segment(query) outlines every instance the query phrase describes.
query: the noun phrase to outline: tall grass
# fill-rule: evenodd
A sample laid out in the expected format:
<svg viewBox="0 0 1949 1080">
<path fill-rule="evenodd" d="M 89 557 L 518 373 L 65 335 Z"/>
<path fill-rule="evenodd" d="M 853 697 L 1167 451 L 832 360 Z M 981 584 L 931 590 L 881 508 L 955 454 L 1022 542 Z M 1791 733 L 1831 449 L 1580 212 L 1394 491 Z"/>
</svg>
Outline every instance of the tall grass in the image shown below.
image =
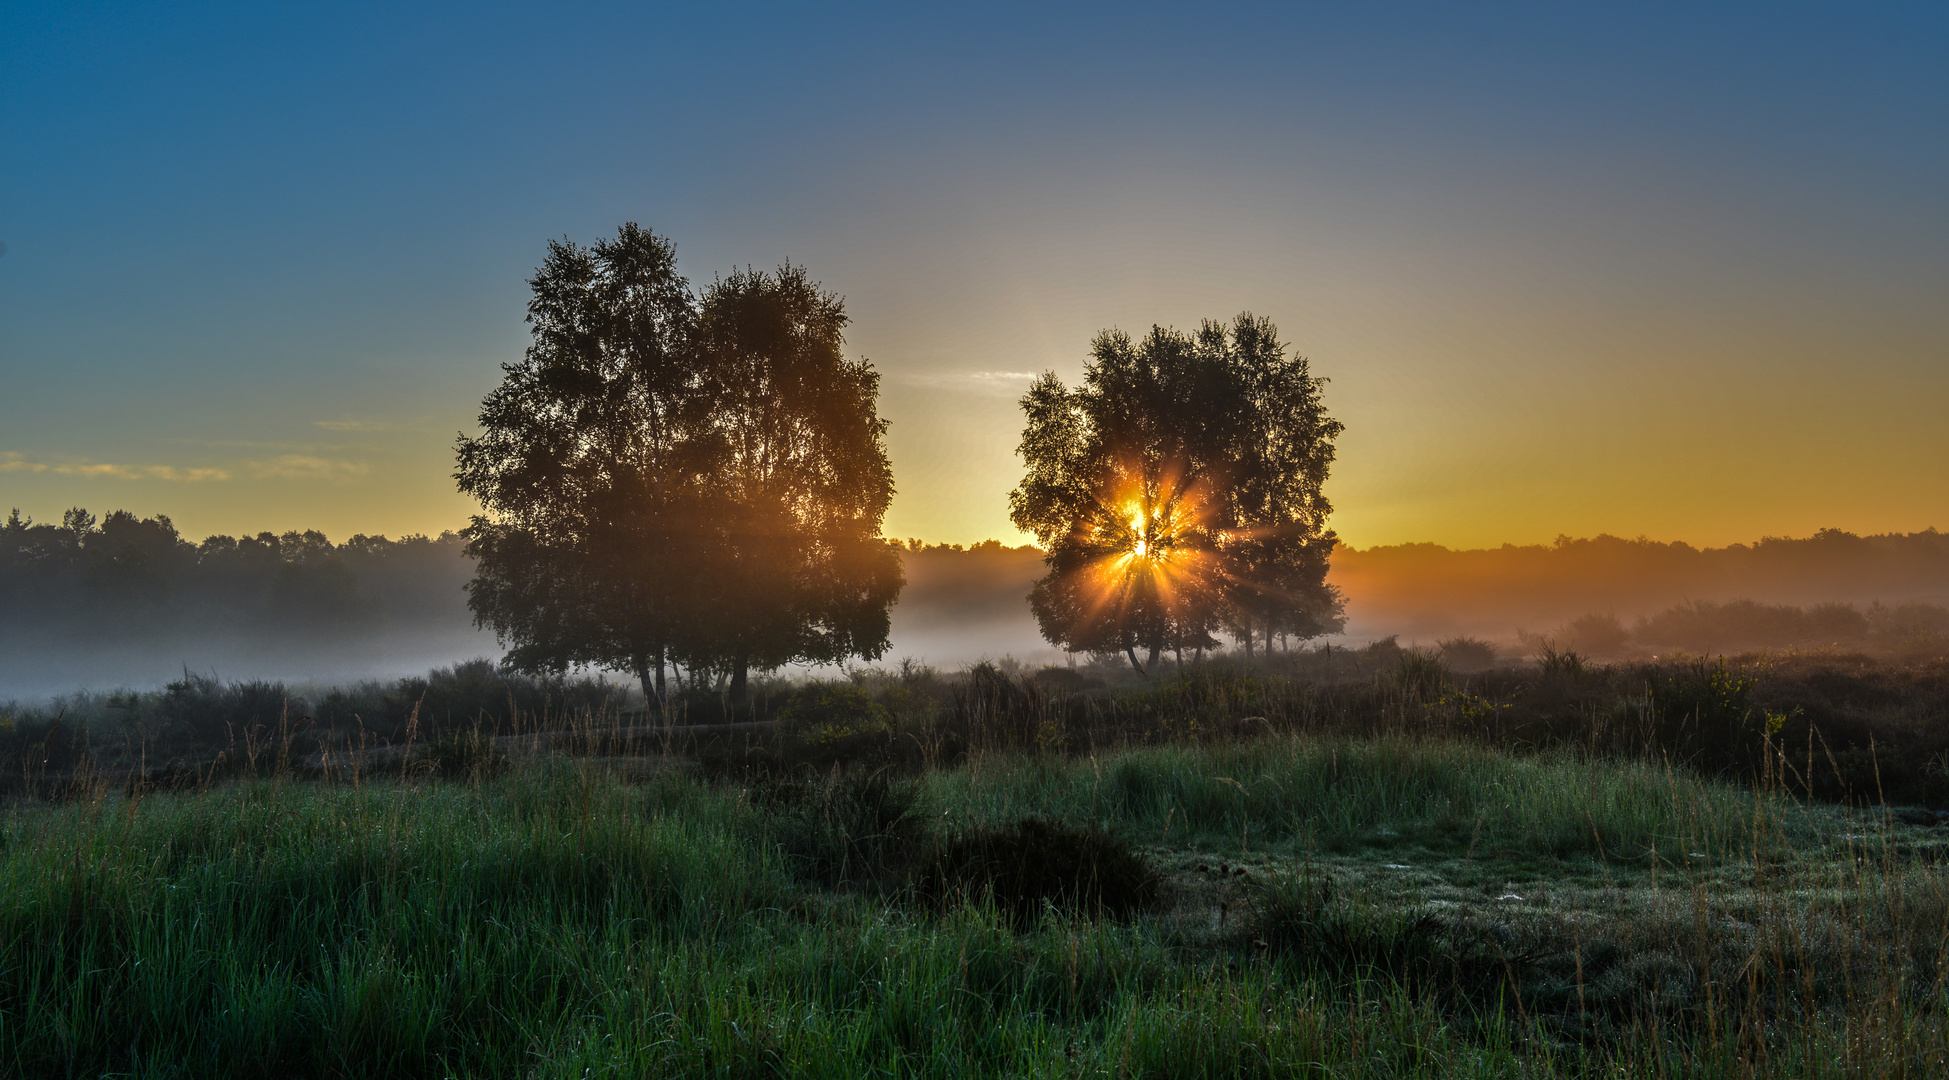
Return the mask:
<svg viewBox="0 0 1949 1080">
<path fill-rule="evenodd" d="M 200 793 L 100 797 L 55 807 L 14 807 L 0 823 L 0 1075 L 177 1076 L 1295 1076 L 1733 1075 L 1755 1066 L 1821 1076 L 1921 1068 L 1941 1057 L 1941 994 L 1939 872 L 1899 857 L 1887 839 L 1846 840 L 1831 881 L 1804 874 L 1734 912 L 1758 929 L 1723 931 L 1708 889 L 1768 870 L 1801 846 L 1837 843 L 1822 823 L 1766 796 L 1645 764 L 1591 762 L 1412 740 L 1316 742 L 1280 737 L 1247 745 L 1152 747 L 1082 759 L 976 756 L 967 767 L 890 781 L 835 810 L 836 775 L 791 795 L 760 784 L 707 782 L 666 767 L 623 774 L 551 758 L 459 782 L 250 780 Z M 1261 853 L 1276 867 L 1389 845 L 1525 850 L 1653 868 L 1709 850 L 1720 878 L 1690 877 L 1635 926 L 1666 944 L 1690 924 L 1700 945 L 1675 948 L 1671 967 L 1622 967 L 1615 1005 L 1600 1000 L 1601 961 L 1581 943 L 1592 984 L 1530 959 L 1530 975 L 1465 996 L 1431 996 L 1378 970 L 1323 967 L 1273 947 L 1251 919 L 1204 928 L 1176 908 L 1128 920 L 1044 913 L 1024 922 L 977 898 L 942 909 L 908 902 L 895 883 L 821 865 L 820 852 L 870 855 L 891 835 L 918 845 L 1027 817 L 1091 823 L 1154 848 L 1184 844 Z M 1584 997 L 1615 1012 L 1610 1027 L 1569 1020 Z M 1740 986 L 1757 961 L 1779 987 Z M 1795 1000 L 1801 971 L 1824 981 Z M 1666 983 L 1686 989 L 1683 1003 L 1656 996 Z"/>
<path fill-rule="evenodd" d="M 1757 824 L 1771 816 L 1797 817 L 1789 805 L 1763 794 L 1701 779 L 1686 770 L 1631 760 L 1597 764 L 1566 751 L 1514 757 L 1472 744 L 1403 738 L 1379 740 L 1281 738 L 1204 747 L 1150 747 L 1088 759 L 1001 758 L 930 778 L 930 785 L 972 820 L 1001 821 L 1032 811 L 1102 821 L 1146 837 L 1190 839 L 1208 846 L 1302 841 L 1330 851 L 1472 840 L 1486 849 L 1513 848 L 1550 856 L 1585 855 L 1623 861 L 1684 858 L 1701 850 L 1722 851 L 1749 843 Z"/>
</svg>

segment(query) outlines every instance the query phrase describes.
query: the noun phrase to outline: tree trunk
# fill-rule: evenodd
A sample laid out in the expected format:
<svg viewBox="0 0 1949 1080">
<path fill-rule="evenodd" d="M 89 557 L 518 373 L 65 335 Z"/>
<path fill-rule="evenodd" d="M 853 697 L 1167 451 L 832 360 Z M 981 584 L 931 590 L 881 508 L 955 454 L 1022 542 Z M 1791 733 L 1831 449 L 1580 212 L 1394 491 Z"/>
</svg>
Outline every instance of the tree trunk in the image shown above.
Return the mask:
<svg viewBox="0 0 1949 1080">
<path fill-rule="evenodd" d="M 649 655 L 639 655 L 634 660 L 635 672 L 638 676 L 645 699 L 647 712 L 660 712 L 663 703 L 661 666 L 659 662 L 654 678 L 651 673 Z"/>
<path fill-rule="evenodd" d="M 1265 643 L 1264 652 L 1267 659 L 1271 660 L 1274 653 L 1273 645 L 1274 631 L 1273 622 L 1269 619 L 1266 625 L 1265 632 Z"/>
<path fill-rule="evenodd" d="M 1248 619 L 1244 626 L 1243 643 L 1247 660 L 1252 660 L 1254 653 L 1254 638 L 1252 628 Z"/>
<path fill-rule="evenodd" d="M 736 659 L 731 681 L 730 692 L 731 703 L 735 706 L 741 706 L 746 704 L 748 695 L 748 660 L 742 656 Z"/>
<path fill-rule="evenodd" d="M 1139 663 L 1134 649 L 1134 645 L 1126 645 L 1126 651 L 1129 661 L 1140 676 L 1147 676 L 1144 667 Z"/>
<path fill-rule="evenodd" d="M 1161 643 L 1154 642 L 1150 646 L 1147 659 L 1147 665 L 1154 670 L 1157 666 L 1161 650 Z"/>
</svg>

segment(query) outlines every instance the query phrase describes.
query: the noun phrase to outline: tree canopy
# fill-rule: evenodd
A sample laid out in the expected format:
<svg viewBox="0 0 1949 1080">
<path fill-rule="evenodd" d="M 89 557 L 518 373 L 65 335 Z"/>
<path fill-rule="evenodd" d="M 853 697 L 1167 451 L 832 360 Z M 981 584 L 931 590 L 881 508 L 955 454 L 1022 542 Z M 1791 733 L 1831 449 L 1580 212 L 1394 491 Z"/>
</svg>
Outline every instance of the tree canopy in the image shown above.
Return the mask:
<svg viewBox="0 0 1949 1080">
<path fill-rule="evenodd" d="M 897 555 L 877 534 L 892 491 L 871 364 L 843 358 L 844 301 L 813 283 L 801 267 L 731 274 L 697 297 L 676 270 L 673 245 L 632 223 L 589 247 L 554 241 L 531 284 L 532 345 L 482 404 L 480 436 L 459 439 L 458 486 L 484 504 L 466 535 L 479 567 L 468 598 L 478 620 L 510 643 L 509 666 L 539 672 L 591 665 L 635 672 L 652 702 L 662 699 L 666 665 L 681 664 L 692 676 L 726 674 L 740 696 L 748 667 L 881 654 L 900 581 Z"/>
<path fill-rule="evenodd" d="M 1289 356 L 1271 321 L 1246 313 L 1225 324 L 1207 320 L 1194 335 L 1155 326 L 1141 341 L 1111 329 L 1094 339 L 1082 384 L 1071 390 L 1051 373 L 1039 378 L 1022 401 L 1027 420 L 1019 451 L 1027 464 L 1025 479 L 1010 495 L 1012 519 L 1046 548 L 1049 573 L 1032 591 L 1030 603 L 1046 639 L 1069 650 L 1124 654 L 1141 671 L 1140 647 L 1153 664 L 1162 650 L 1203 649 L 1217 644 L 1215 632 L 1229 632 L 1250 650 L 1256 634 L 1270 646 L 1275 635 L 1316 636 L 1342 626 L 1340 599 L 1324 577 L 1335 537 L 1324 525 L 1332 507 L 1322 492 L 1342 425 L 1325 414 L 1319 387 L 1303 357 Z"/>
</svg>

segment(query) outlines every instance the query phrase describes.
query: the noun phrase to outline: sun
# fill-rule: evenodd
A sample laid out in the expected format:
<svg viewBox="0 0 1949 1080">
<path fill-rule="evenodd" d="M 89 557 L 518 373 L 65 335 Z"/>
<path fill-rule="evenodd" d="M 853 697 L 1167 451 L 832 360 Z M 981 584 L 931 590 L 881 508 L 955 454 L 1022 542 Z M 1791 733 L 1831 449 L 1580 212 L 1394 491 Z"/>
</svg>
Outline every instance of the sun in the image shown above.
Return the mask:
<svg viewBox="0 0 1949 1080">
<path fill-rule="evenodd" d="M 1170 552 L 1162 519 L 1146 513 L 1140 504 L 1133 502 L 1122 507 L 1121 512 L 1127 519 L 1129 532 L 1118 562 L 1125 565 L 1137 561 L 1154 562 L 1163 560 Z"/>
</svg>

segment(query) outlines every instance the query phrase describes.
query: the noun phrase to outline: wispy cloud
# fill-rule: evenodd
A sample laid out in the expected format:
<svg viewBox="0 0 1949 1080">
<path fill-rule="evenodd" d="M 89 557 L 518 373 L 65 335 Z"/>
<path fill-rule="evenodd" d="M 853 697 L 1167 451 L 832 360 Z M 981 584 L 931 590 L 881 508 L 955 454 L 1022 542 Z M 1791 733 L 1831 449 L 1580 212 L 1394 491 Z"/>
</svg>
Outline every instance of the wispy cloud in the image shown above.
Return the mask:
<svg viewBox="0 0 1949 1080">
<path fill-rule="evenodd" d="M 1034 372 L 995 370 L 982 371 L 907 375 L 901 380 L 910 385 L 995 396 L 1018 397 L 1039 374 Z"/>
<path fill-rule="evenodd" d="M 426 417 L 391 418 L 379 417 L 348 417 L 336 419 L 312 421 L 312 426 L 329 431 L 355 433 L 374 433 L 417 429 L 426 421 Z"/>
<path fill-rule="evenodd" d="M 61 474 L 89 477 L 104 477 L 133 480 L 160 480 L 174 482 L 227 481 L 232 474 L 227 470 L 216 468 L 186 468 L 168 465 L 130 465 L 110 463 L 64 463 L 51 466 L 50 471 Z"/>
<path fill-rule="evenodd" d="M 137 480 L 159 480 L 171 482 L 198 482 L 228 480 L 231 474 L 227 469 L 150 464 L 143 465 L 82 461 L 64 461 L 50 462 L 33 460 L 20 452 L 0 452 L 0 472 L 51 473 L 61 475 Z"/>
<path fill-rule="evenodd" d="M 261 479 L 330 481 L 341 482 L 360 478 L 370 473 L 370 465 L 364 462 L 326 458 L 308 455 L 286 454 L 269 460 L 252 462 L 249 466 L 250 476 Z"/>
<path fill-rule="evenodd" d="M 370 473 L 371 467 L 367 462 L 300 454 L 285 454 L 270 458 L 245 461 L 221 467 L 196 467 L 161 464 L 130 464 L 81 460 L 55 461 L 36 460 L 20 452 L 0 452 L 0 473 L 42 473 L 78 477 L 187 483 L 228 481 L 241 476 L 251 479 L 342 482 L 362 478 Z"/>
</svg>

